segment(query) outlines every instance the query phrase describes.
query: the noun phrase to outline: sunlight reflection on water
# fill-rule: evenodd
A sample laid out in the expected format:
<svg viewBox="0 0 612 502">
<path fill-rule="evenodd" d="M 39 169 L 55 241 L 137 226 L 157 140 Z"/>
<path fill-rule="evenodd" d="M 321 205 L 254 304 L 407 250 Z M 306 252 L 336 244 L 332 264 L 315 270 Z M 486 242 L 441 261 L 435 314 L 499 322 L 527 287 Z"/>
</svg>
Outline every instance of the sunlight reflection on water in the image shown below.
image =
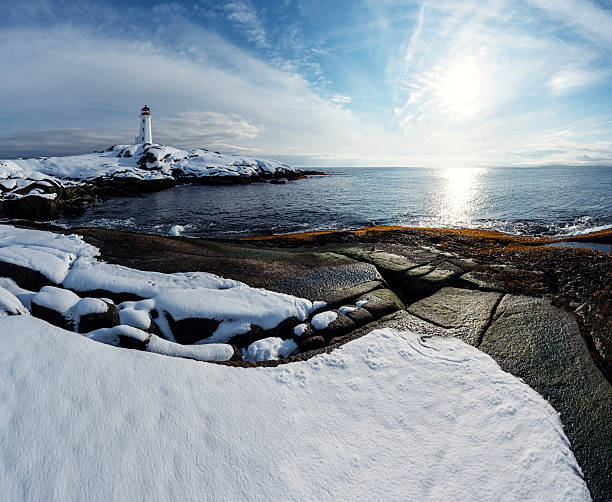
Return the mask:
<svg viewBox="0 0 612 502">
<path fill-rule="evenodd" d="M 483 195 L 481 185 L 481 178 L 488 170 L 484 168 L 449 168 L 436 171 L 441 182 L 436 214 L 438 221 L 452 226 L 467 225 L 474 220 L 475 216 L 479 212 Z"/>
</svg>

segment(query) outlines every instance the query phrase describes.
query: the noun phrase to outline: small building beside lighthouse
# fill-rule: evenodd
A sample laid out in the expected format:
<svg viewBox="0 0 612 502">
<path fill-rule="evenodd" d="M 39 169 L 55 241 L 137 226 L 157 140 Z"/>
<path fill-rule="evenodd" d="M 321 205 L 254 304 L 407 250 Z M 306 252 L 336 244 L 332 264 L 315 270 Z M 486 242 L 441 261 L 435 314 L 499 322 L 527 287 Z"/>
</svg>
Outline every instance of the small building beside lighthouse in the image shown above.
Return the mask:
<svg viewBox="0 0 612 502">
<path fill-rule="evenodd" d="M 141 110 L 141 117 L 140 124 L 139 135 L 135 137 L 135 144 L 144 143 L 152 143 L 151 117 L 150 113 L 150 109 L 146 104 Z"/>
</svg>

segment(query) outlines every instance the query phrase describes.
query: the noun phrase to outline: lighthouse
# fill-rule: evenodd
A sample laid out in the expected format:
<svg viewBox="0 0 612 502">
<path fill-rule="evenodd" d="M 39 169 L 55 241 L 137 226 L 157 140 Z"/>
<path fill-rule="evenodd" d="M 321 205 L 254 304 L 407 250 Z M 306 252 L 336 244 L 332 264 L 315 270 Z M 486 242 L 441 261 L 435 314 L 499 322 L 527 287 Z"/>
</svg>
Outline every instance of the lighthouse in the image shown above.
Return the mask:
<svg viewBox="0 0 612 502">
<path fill-rule="evenodd" d="M 152 143 L 151 120 L 150 109 L 146 104 L 141 110 L 141 117 L 140 124 L 139 135 L 135 137 L 135 144 L 144 143 Z"/>
</svg>

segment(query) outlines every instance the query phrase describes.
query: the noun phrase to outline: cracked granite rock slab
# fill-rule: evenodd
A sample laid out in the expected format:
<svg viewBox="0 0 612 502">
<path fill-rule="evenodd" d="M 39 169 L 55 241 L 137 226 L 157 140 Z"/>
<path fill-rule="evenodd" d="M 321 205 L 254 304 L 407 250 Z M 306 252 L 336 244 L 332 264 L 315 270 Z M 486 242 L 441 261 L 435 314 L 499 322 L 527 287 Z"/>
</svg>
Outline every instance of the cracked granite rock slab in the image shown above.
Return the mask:
<svg viewBox="0 0 612 502">
<path fill-rule="evenodd" d="M 461 339 L 470 345 L 477 346 L 484 331 L 491 321 L 494 310 L 502 297 L 501 293 L 461 289 L 450 287 L 444 287 L 436 293 L 413 304 L 406 308 L 408 312 L 422 319 L 447 330 L 447 334 Z"/>
</svg>

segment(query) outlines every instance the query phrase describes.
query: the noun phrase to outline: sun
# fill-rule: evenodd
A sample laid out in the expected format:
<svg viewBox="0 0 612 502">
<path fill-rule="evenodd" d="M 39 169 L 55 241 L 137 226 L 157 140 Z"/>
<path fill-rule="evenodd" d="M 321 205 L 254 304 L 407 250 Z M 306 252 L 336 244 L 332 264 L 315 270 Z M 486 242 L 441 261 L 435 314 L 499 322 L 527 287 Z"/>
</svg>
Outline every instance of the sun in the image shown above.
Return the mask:
<svg viewBox="0 0 612 502">
<path fill-rule="evenodd" d="M 437 83 L 435 93 L 438 99 L 440 108 L 451 112 L 459 117 L 468 118 L 472 117 L 483 108 L 485 74 L 479 66 L 475 58 L 468 57 L 451 63 L 447 68 L 443 70 Z"/>
</svg>

